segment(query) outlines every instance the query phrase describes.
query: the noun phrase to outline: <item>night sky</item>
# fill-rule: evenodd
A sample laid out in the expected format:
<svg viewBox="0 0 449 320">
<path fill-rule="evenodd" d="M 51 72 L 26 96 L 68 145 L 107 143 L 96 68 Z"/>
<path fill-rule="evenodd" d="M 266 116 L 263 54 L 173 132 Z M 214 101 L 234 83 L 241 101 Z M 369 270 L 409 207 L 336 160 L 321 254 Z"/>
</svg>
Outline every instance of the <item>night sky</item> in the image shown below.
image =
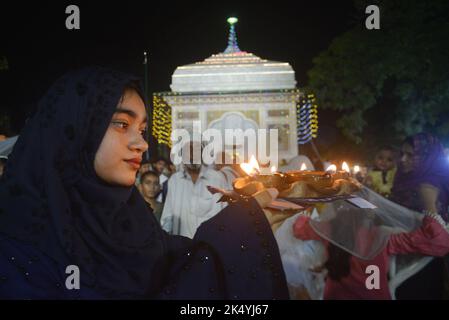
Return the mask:
<svg viewBox="0 0 449 320">
<path fill-rule="evenodd" d="M 63 1 L 44 3 L 12 1 L 3 2 L 0 9 L 0 54 L 8 57 L 9 71 L 0 73 L 0 107 L 8 110 L 12 121 L 12 133 L 18 133 L 33 106 L 57 78 L 71 69 L 89 65 L 99 65 L 111 67 L 143 76 L 143 50 L 149 50 L 150 91 L 170 91 L 171 76 L 176 67 L 202 60 L 225 49 L 228 35 L 227 17 L 234 15 L 240 18 L 236 28 L 240 48 L 269 60 L 289 62 L 295 70 L 299 87 L 306 85 L 307 71 L 311 68 L 313 57 L 328 47 L 332 39 L 351 27 L 357 15 L 351 1 L 242 1 L 238 2 L 220 1 L 166 1 L 162 2 L 144 1 L 116 1 L 67 2 Z M 65 25 L 66 16 L 65 9 L 68 4 L 78 4 L 81 14 L 81 30 L 66 30 Z"/>
</svg>

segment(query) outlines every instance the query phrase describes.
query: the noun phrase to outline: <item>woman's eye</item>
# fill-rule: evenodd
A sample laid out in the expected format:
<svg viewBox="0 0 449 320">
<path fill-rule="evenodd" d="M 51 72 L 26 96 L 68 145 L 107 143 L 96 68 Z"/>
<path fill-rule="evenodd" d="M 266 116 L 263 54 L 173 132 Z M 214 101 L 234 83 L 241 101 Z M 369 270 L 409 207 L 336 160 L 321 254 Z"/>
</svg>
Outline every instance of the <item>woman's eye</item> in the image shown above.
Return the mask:
<svg viewBox="0 0 449 320">
<path fill-rule="evenodd" d="M 121 121 L 113 121 L 112 124 L 117 127 L 120 128 L 126 129 L 128 126 L 129 125 L 125 122 Z"/>
<path fill-rule="evenodd" d="M 146 137 L 147 132 L 147 128 L 140 130 L 142 136 Z"/>
</svg>

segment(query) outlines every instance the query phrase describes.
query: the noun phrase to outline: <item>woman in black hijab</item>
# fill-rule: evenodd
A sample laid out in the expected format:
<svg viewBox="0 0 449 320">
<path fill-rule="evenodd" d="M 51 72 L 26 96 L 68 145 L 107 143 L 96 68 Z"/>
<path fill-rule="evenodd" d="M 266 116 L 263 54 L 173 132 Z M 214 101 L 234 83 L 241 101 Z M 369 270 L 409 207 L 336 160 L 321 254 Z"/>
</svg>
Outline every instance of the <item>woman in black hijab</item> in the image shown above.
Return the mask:
<svg viewBox="0 0 449 320">
<path fill-rule="evenodd" d="M 100 68 L 87 68 L 67 75 L 58 80 L 40 102 L 37 112 L 27 122 L 13 150 L 0 184 L 0 298 L 21 299 L 134 299 L 157 298 L 182 299 L 287 299 L 288 295 L 278 249 L 269 224 L 260 207 L 253 198 L 230 205 L 199 228 L 193 240 L 168 235 L 162 230 L 133 184 L 143 153 L 148 147 L 143 138 L 146 122 L 144 105 L 137 79 L 114 71 Z M 68 283 L 73 270 L 79 267 L 80 287 L 74 289 Z"/>
</svg>

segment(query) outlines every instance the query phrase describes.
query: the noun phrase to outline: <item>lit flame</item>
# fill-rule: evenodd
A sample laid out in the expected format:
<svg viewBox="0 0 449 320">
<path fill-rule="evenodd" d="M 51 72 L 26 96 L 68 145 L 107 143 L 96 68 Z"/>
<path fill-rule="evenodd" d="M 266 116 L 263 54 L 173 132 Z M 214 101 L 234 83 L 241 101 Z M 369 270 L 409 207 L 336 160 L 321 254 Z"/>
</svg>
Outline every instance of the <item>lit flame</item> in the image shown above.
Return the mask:
<svg viewBox="0 0 449 320">
<path fill-rule="evenodd" d="M 304 171 L 307 170 L 307 167 L 305 163 L 302 163 L 301 168 L 300 166 L 300 171 Z"/>
<path fill-rule="evenodd" d="M 355 165 L 353 169 L 354 174 L 356 174 L 360 172 L 360 166 L 356 165 Z"/>
<path fill-rule="evenodd" d="M 252 166 L 255 171 L 259 172 L 260 170 L 259 165 L 255 157 L 254 156 L 253 154 L 250 159 L 249 165 L 250 164 Z"/>
<path fill-rule="evenodd" d="M 253 172 L 254 171 L 252 166 L 248 163 L 241 163 L 240 166 L 241 168 L 246 174 L 251 175 Z"/>
<path fill-rule="evenodd" d="M 245 171 L 246 174 L 251 175 L 258 173 L 260 170 L 258 163 L 254 156 L 251 156 L 250 161 L 249 163 L 241 163 L 240 166 L 243 171 Z"/>
<path fill-rule="evenodd" d="M 347 163 L 345 162 L 343 162 L 342 166 L 342 170 L 346 171 L 346 172 L 350 173 L 350 169 Z"/>
<path fill-rule="evenodd" d="M 271 173 L 275 173 L 277 170 L 276 166 L 272 166 L 271 169 Z"/>
<path fill-rule="evenodd" d="M 335 173 L 336 173 L 337 169 L 336 165 L 332 164 L 326 169 L 326 172 Z"/>
</svg>

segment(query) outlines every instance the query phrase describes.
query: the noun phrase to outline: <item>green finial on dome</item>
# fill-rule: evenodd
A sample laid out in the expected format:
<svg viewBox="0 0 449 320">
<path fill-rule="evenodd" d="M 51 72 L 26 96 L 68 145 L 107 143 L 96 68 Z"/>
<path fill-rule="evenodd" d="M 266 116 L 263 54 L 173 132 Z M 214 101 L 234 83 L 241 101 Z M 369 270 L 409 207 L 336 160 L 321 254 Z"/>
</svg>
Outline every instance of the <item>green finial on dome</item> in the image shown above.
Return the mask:
<svg viewBox="0 0 449 320">
<path fill-rule="evenodd" d="M 224 52 L 225 53 L 232 53 L 241 52 L 241 51 L 238 46 L 237 42 L 237 38 L 234 25 L 239 21 L 236 17 L 229 17 L 227 20 L 230 26 L 230 29 L 228 41 L 228 45 Z"/>
<path fill-rule="evenodd" d="M 238 22 L 238 19 L 235 17 L 229 17 L 227 20 L 227 22 L 231 25 L 232 25 Z"/>
</svg>

